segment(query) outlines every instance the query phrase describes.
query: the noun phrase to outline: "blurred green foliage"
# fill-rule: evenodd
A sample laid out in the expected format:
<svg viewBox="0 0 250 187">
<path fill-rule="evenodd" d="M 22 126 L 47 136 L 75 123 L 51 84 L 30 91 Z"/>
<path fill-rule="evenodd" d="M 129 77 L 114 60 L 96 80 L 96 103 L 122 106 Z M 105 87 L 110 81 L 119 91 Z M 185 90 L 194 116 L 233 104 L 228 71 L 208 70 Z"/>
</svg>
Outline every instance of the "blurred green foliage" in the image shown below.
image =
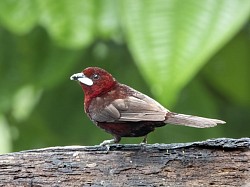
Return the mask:
<svg viewBox="0 0 250 187">
<path fill-rule="evenodd" d="M 250 6 L 250 0 L 205 0 L 201 1 L 193 0 L 182 1 L 174 0 L 101 0 L 62 0 L 58 1 L 48 0 L 0 0 L 0 7 L 0 122 L 0 152 L 6 152 L 51 146 L 76 144 L 85 145 L 93 145 L 112 137 L 93 125 L 83 112 L 83 94 L 80 87 L 74 82 L 70 82 L 69 77 L 73 74 L 89 66 L 99 66 L 111 72 L 119 81 L 129 85 L 161 102 L 166 107 L 176 112 L 223 119 L 228 124 L 209 129 L 197 129 L 170 125 L 157 130 L 149 136 L 149 143 L 164 142 L 164 143 L 203 140 L 207 138 L 224 137 L 238 137 L 249 136 L 250 106 L 250 28 L 249 24 Z M 139 143 L 141 139 L 125 138 L 121 143 Z"/>
</svg>

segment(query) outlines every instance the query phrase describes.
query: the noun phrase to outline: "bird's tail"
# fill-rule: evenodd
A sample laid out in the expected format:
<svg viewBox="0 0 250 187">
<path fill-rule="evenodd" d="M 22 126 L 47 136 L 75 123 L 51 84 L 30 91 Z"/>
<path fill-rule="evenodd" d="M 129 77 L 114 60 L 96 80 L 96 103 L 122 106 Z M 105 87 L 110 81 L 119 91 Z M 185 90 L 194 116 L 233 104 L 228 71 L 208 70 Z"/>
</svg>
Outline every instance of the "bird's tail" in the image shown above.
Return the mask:
<svg viewBox="0 0 250 187">
<path fill-rule="evenodd" d="M 172 114 L 167 115 L 167 120 L 166 118 L 165 123 L 173 124 L 178 125 L 191 126 L 189 127 L 204 128 L 213 127 L 217 125 L 218 124 L 225 124 L 226 122 L 221 120 L 208 118 L 201 117 L 189 115 L 174 113 L 170 113 Z"/>
</svg>

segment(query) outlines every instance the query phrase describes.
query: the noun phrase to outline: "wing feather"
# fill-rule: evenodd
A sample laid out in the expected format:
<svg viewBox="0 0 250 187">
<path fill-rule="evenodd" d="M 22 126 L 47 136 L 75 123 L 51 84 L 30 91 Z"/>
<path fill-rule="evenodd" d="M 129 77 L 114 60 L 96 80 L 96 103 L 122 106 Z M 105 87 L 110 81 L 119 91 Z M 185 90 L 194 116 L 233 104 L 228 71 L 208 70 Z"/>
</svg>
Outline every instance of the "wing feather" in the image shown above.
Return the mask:
<svg viewBox="0 0 250 187">
<path fill-rule="evenodd" d="M 94 112 L 90 114 L 92 114 L 91 117 L 92 120 L 100 122 L 113 122 L 120 118 L 120 113 L 115 107 L 113 104 L 110 104 L 108 105 L 102 110 L 98 112 Z"/>
<path fill-rule="evenodd" d="M 130 121 L 136 122 L 141 121 L 164 121 L 168 110 L 152 99 L 148 97 L 146 97 L 141 94 L 141 95 L 137 94 L 135 98 L 135 96 L 130 96 L 124 99 L 116 99 L 109 104 L 100 111 L 97 113 L 92 114 L 91 118 L 96 121 L 101 122 L 110 122 L 125 121 L 123 122 Z"/>
</svg>

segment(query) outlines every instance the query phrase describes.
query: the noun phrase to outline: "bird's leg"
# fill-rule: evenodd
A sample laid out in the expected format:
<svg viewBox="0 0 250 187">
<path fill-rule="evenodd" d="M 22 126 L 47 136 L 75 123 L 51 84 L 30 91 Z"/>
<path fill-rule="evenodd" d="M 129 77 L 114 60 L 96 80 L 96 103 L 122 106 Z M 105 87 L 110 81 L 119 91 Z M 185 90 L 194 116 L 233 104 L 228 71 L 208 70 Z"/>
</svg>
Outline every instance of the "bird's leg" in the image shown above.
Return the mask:
<svg viewBox="0 0 250 187">
<path fill-rule="evenodd" d="M 140 144 L 142 150 L 145 150 L 146 149 L 147 141 L 147 135 L 145 135 L 142 142 Z"/>
<path fill-rule="evenodd" d="M 115 136 L 114 137 L 114 138 L 109 140 L 105 140 L 99 145 L 101 146 L 105 146 L 110 144 L 119 143 L 121 139 L 121 137 Z"/>
<path fill-rule="evenodd" d="M 143 141 L 139 144 L 143 145 L 147 144 L 147 135 L 145 135 Z"/>
</svg>

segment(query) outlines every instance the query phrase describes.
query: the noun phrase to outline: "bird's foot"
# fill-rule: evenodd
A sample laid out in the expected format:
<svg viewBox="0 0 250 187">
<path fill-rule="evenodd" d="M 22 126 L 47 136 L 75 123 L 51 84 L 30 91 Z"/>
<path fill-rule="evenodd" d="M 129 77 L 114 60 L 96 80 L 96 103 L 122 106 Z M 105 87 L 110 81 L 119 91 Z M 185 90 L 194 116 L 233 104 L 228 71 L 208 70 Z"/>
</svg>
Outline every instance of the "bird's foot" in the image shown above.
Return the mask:
<svg viewBox="0 0 250 187">
<path fill-rule="evenodd" d="M 112 139 L 108 140 L 104 140 L 100 145 L 100 146 L 104 146 L 116 143 L 115 140 L 116 139 Z"/>
<path fill-rule="evenodd" d="M 109 152 L 110 148 L 110 144 L 111 144 L 115 143 L 115 139 L 111 139 L 109 140 L 105 140 L 99 145 L 101 146 L 105 146 L 107 150 L 105 151 Z"/>
<path fill-rule="evenodd" d="M 109 140 L 105 140 L 99 145 L 101 146 L 105 146 L 107 149 L 108 152 L 110 149 L 110 144 L 119 143 L 119 142 L 121 139 L 121 137 L 115 136 L 114 137 L 114 138 Z"/>
</svg>

